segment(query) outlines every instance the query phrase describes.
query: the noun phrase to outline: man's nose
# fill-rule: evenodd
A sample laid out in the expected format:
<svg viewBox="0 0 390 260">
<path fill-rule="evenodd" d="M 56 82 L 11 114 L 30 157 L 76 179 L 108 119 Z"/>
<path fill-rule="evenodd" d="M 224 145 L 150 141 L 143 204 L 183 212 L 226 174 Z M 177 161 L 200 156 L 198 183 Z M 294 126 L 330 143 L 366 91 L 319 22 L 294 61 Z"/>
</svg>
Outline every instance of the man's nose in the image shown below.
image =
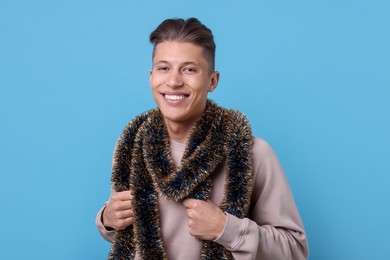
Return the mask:
<svg viewBox="0 0 390 260">
<path fill-rule="evenodd" d="M 168 86 L 172 88 L 181 87 L 183 84 L 183 79 L 181 73 L 177 71 L 172 71 L 168 79 L 167 84 Z"/>
</svg>

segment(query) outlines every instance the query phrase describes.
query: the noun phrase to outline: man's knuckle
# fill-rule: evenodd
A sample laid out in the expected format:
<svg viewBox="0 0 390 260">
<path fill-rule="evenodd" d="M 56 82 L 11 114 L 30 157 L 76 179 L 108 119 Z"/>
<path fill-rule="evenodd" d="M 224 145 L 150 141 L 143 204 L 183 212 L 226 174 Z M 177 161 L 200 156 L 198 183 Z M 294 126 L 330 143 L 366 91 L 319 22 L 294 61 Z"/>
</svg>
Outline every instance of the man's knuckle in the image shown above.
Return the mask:
<svg viewBox="0 0 390 260">
<path fill-rule="evenodd" d="M 116 219 L 120 219 L 121 217 L 121 212 L 117 211 L 116 210 L 113 214 Z"/>
<path fill-rule="evenodd" d="M 118 219 L 117 224 L 119 228 L 123 228 L 125 224 L 124 221 L 125 220 L 119 220 Z"/>
<path fill-rule="evenodd" d="M 111 200 L 115 200 L 113 201 L 118 200 L 118 196 L 120 196 L 116 193 L 111 196 Z"/>
<path fill-rule="evenodd" d="M 116 211 L 118 211 L 120 209 L 120 205 L 118 203 L 114 203 L 112 206 L 112 208 Z"/>
</svg>

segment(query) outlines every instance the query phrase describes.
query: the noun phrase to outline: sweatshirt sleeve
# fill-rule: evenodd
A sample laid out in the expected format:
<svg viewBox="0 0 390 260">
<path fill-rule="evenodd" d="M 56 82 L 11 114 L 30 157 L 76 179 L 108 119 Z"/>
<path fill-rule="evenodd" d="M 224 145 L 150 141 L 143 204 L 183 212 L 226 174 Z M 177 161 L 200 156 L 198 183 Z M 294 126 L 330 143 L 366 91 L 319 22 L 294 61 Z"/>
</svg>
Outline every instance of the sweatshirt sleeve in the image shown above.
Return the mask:
<svg viewBox="0 0 390 260">
<path fill-rule="evenodd" d="M 235 259 L 245 260 L 250 259 L 275 260 L 295 260 L 306 259 L 308 255 L 308 246 L 304 228 L 294 201 L 288 182 L 277 157 L 270 145 L 261 139 L 255 137 L 253 149 L 253 154 L 254 186 L 251 201 L 251 205 L 249 217 L 241 219 L 229 214 L 225 226 L 223 233 L 215 241 L 231 251 Z"/>
<path fill-rule="evenodd" d="M 111 243 L 112 243 L 115 232 L 115 230 L 107 230 L 102 221 L 102 215 L 105 208 L 108 202 L 107 200 L 104 205 L 98 212 L 96 216 L 95 222 L 98 230 L 101 236 L 107 241 Z M 112 167 L 114 163 L 114 155 L 118 146 L 118 143 L 116 143 L 114 149 L 114 151 L 112 159 Z M 111 190 L 111 194 L 110 199 L 114 192 L 115 191 Z"/>
</svg>

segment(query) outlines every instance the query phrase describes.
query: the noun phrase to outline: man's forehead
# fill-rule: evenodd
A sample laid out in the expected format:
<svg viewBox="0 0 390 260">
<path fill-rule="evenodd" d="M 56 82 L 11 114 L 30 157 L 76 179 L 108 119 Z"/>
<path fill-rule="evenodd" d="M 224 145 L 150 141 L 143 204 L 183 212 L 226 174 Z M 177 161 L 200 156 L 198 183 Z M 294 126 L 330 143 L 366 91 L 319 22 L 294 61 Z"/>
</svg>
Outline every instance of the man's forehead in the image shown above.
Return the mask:
<svg viewBox="0 0 390 260">
<path fill-rule="evenodd" d="M 156 45 L 154 52 L 153 62 L 178 62 L 185 63 L 183 62 L 190 63 L 198 63 L 207 62 L 204 52 L 203 48 L 194 44 L 185 42 L 163 42 Z"/>
<path fill-rule="evenodd" d="M 168 60 L 162 59 L 160 60 L 154 59 L 154 64 L 166 64 L 179 63 L 183 65 L 199 65 L 199 63 L 195 60 L 181 60 L 183 61 L 179 60 Z"/>
<path fill-rule="evenodd" d="M 190 56 L 203 56 L 204 52 L 203 48 L 199 46 L 192 43 L 172 41 L 168 42 L 164 42 L 160 43 L 155 46 L 154 55 L 171 55 Z"/>
</svg>

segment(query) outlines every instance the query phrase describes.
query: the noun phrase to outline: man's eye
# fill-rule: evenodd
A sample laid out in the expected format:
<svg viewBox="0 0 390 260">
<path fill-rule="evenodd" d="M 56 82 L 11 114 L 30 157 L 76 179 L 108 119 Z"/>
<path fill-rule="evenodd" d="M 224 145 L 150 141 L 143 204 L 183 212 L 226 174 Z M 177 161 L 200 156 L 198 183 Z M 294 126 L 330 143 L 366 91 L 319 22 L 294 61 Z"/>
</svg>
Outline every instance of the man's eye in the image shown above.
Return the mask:
<svg viewBox="0 0 390 260">
<path fill-rule="evenodd" d="M 197 72 L 196 68 L 190 67 L 188 67 L 183 70 L 189 73 L 193 73 Z"/>
<path fill-rule="evenodd" d="M 168 67 L 164 67 L 166 66 L 162 67 L 157 67 L 157 70 L 160 71 L 168 71 Z"/>
</svg>

